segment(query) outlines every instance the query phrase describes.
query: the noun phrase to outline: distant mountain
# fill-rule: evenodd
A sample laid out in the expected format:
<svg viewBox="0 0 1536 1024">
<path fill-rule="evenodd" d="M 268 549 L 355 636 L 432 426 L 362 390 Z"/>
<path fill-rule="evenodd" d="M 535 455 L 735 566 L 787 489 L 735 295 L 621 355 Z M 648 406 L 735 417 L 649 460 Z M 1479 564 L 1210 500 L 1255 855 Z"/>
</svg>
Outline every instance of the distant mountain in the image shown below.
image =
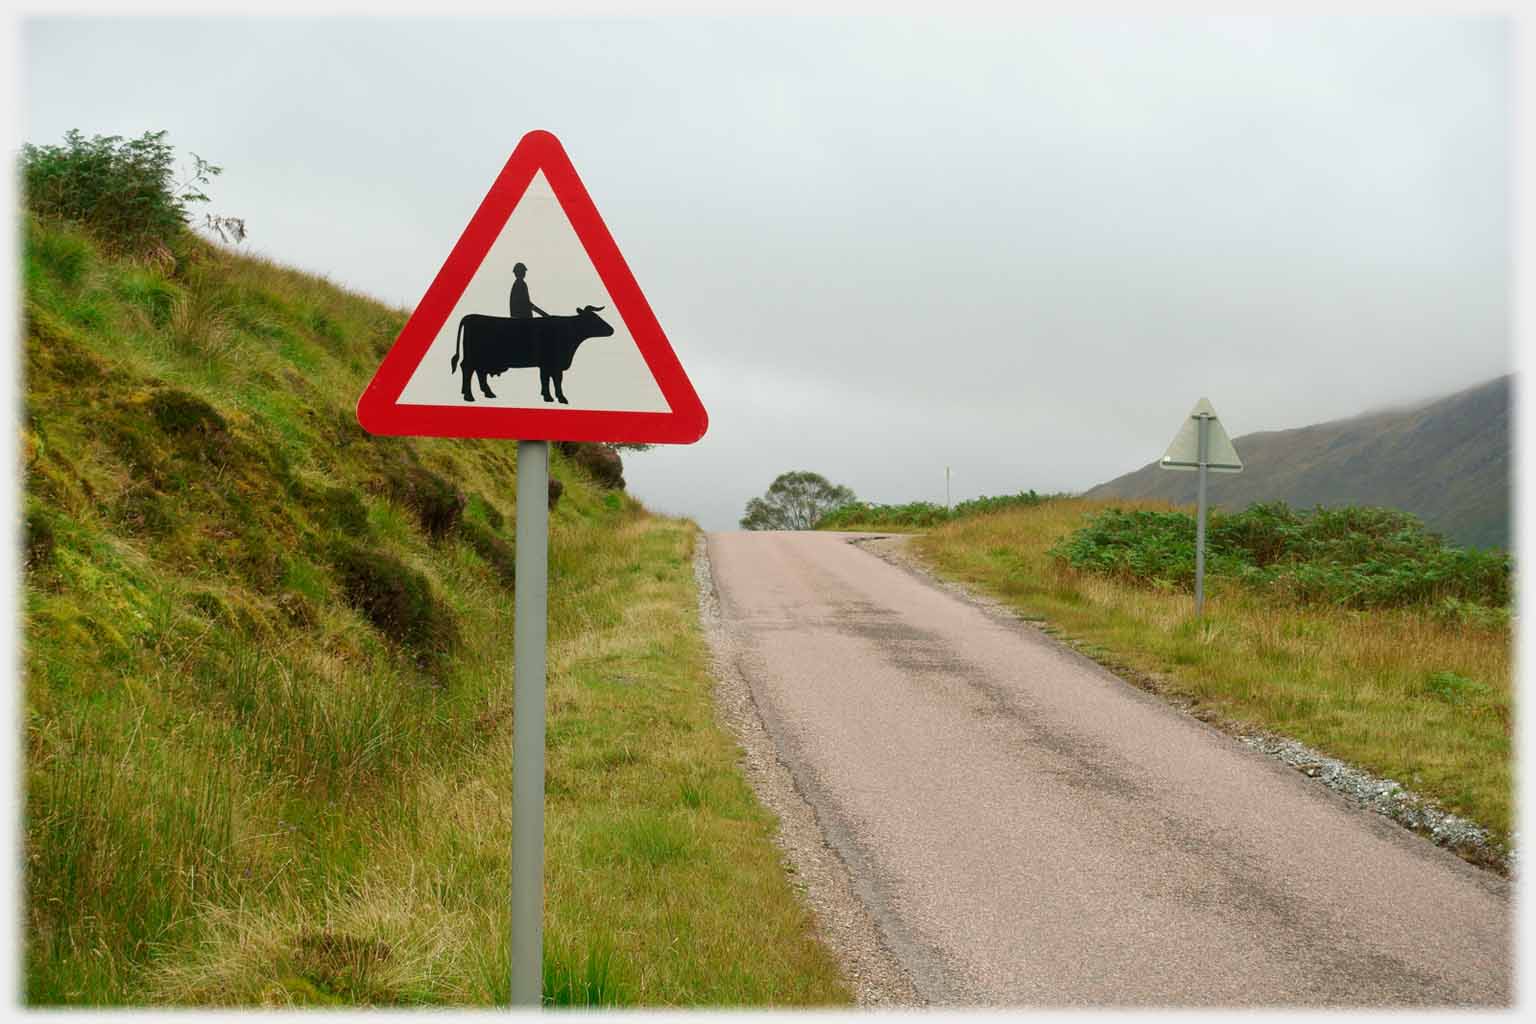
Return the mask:
<svg viewBox="0 0 1536 1024">
<path fill-rule="evenodd" d="M 1365 504 L 1392 507 L 1412 512 L 1451 542 L 1463 546 L 1512 547 L 1511 468 L 1511 374 L 1499 378 L 1434 401 L 1288 430 L 1252 433 L 1233 440 L 1246 469 L 1240 474 L 1210 474 L 1207 494 L 1211 505 L 1240 510 L 1255 502 L 1283 500 L 1295 507 Z M 1196 473 L 1164 470 L 1154 463 L 1086 491 L 1088 497 L 1152 498 L 1192 504 L 1196 499 Z"/>
</svg>

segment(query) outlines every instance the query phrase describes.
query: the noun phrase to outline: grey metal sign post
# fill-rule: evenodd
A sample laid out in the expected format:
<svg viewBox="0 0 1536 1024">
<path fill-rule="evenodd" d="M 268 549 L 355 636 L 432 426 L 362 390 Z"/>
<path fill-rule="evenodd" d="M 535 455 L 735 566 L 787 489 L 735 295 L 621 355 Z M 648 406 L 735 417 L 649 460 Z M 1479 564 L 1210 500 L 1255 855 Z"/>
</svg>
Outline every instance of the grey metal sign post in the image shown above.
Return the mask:
<svg viewBox="0 0 1536 1024">
<path fill-rule="evenodd" d="M 1207 481 L 1209 472 L 1242 472 L 1243 465 L 1209 401 L 1201 398 L 1159 462 L 1160 468 L 1198 471 L 1196 533 L 1195 612 L 1197 617 L 1203 616 L 1206 524 L 1207 520 Z"/>
<path fill-rule="evenodd" d="M 1203 581 L 1205 565 L 1205 539 L 1207 515 L 1207 484 L 1209 468 L 1209 450 L 1210 416 L 1203 412 L 1198 415 L 1198 462 L 1195 595 L 1195 611 L 1197 618 L 1203 615 L 1204 592 Z"/>
<path fill-rule="evenodd" d="M 511 858 L 510 1002 L 515 1007 L 541 1006 L 544 824 L 549 445 L 547 441 L 518 441 L 514 613 L 514 681 L 513 812 Z"/>
</svg>

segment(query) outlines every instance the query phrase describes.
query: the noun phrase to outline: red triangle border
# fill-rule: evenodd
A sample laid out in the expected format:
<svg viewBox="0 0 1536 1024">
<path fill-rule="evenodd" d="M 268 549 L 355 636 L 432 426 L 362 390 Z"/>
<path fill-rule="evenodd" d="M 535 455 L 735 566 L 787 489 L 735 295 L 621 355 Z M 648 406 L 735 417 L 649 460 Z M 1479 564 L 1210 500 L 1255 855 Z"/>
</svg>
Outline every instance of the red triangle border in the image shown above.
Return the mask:
<svg viewBox="0 0 1536 1024">
<path fill-rule="evenodd" d="M 707 414 L 628 266 L 559 141 L 548 131 L 531 131 L 521 139 L 358 401 L 356 417 L 365 430 L 376 435 L 504 438 L 508 439 L 651 443 L 691 443 L 703 436 L 708 424 Z M 671 410 L 667 412 L 643 412 L 473 406 L 400 405 L 398 399 L 538 171 L 543 172 Z"/>
</svg>

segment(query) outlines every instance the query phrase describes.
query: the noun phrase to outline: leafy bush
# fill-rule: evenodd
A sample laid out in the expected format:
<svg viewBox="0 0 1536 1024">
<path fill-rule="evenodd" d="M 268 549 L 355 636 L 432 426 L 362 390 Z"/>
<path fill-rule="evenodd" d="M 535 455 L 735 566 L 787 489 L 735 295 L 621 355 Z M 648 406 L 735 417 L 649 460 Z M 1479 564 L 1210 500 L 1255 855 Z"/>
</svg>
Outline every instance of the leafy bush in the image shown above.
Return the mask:
<svg viewBox="0 0 1536 1024">
<path fill-rule="evenodd" d="M 1459 705 L 1488 696 L 1489 691 L 1488 686 L 1453 672 L 1443 671 L 1431 674 L 1424 687 L 1427 692 L 1453 705 Z"/>
<path fill-rule="evenodd" d="M 149 251 L 170 246 L 188 224 L 187 204 L 209 200 L 200 189 L 223 170 L 194 155 L 194 167 L 187 181 L 177 183 L 173 169 L 174 151 L 165 141 L 166 131 L 150 132 L 130 141 L 118 136 L 96 136 L 88 140 L 75 130 L 67 132 L 62 145 L 44 146 L 24 145 L 21 157 L 22 182 L 26 205 L 41 216 L 79 223 L 110 244 L 127 251 Z"/>
<path fill-rule="evenodd" d="M 1013 495 L 983 496 L 958 503 L 954 508 L 950 518 L 958 518 L 1001 511 L 1012 508 L 1036 506 L 1050 499 L 1051 495 L 1043 496 L 1031 489 Z"/>
<path fill-rule="evenodd" d="M 1014 495 L 989 497 L 985 496 L 959 503 L 950 510 L 930 502 L 920 501 L 897 505 L 850 502 L 830 511 L 816 522 L 815 528 L 836 530 L 858 527 L 896 527 L 919 528 L 934 526 L 959 518 L 996 512 L 1011 508 L 1037 505 L 1049 498 L 1031 490 Z"/>
<path fill-rule="evenodd" d="M 846 503 L 822 516 L 815 524 L 817 529 L 844 529 L 856 526 L 883 525 L 894 527 L 923 527 L 936 525 L 945 521 L 950 517 L 945 508 L 929 502 L 920 501 L 897 505 L 870 503 Z"/>
<path fill-rule="evenodd" d="M 1302 603 L 1317 602 L 1357 608 L 1422 605 L 1443 614 L 1470 606 L 1504 608 L 1511 596 L 1512 561 L 1506 553 L 1452 548 L 1409 513 L 1373 507 L 1321 508 L 1301 512 L 1277 502 L 1254 505 L 1238 514 L 1211 513 L 1207 534 L 1207 575 L 1228 577 Z M 1083 527 L 1050 549 L 1054 558 L 1074 568 L 1145 585 L 1189 587 L 1193 584 L 1195 564 L 1195 521 L 1187 512 L 1134 511 L 1111 508 L 1097 514 Z"/>
</svg>

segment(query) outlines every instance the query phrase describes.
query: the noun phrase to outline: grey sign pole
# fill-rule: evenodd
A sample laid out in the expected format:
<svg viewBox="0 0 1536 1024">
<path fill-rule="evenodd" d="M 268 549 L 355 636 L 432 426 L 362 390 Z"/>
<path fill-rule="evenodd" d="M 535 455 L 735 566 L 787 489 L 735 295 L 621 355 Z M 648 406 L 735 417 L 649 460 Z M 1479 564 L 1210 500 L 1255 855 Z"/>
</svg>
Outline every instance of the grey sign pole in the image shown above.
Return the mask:
<svg viewBox="0 0 1536 1024">
<path fill-rule="evenodd" d="M 1209 466 L 1209 444 L 1210 416 L 1203 412 L 1198 415 L 1198 459 L 1196 565 L 1195 588 L 1195 610 L 1197 618 L 1203 615 L 1204 592 L 1203 581 L 1205 565 L 1205 545 L 1207 510 L 1207 481 Z"/>
<path fill-rule="evenodd" d="M 544 828 L 546 638 L 547 634 L 548 492 L 548 441 L 518 441 L 514 618 L 513 814 L 511 860 L 510 1002 L 515 1008 L 541 1006 Z"/>
<path fill-rule="evenodd" d="M 1183 422 L 1178 432 L 1159 462 L 1162 469 L 1198 472 L 1195 591 L 1195 613 L 1198 618 L 1203 616 L 1208 474 L 1212 472 L 1231 473 L 1243 471 L 1243 465 L 1225 430 L 1208 399 L 1202 398 Z"/>
</svg>

